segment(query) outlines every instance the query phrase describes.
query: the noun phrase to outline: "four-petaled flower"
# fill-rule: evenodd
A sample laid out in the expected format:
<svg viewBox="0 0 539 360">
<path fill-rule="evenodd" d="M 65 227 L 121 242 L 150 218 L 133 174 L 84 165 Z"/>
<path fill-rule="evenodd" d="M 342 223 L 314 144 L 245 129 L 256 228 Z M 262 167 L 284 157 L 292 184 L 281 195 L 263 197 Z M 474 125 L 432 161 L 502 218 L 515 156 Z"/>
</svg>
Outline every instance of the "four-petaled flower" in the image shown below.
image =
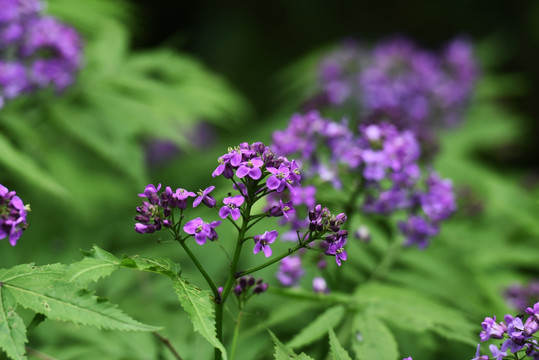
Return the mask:
<svg viewBox="0 0 539 360">
<path fill-rule="evenodd" d="M 262 172 L 260 168 L 264 163 L 258 156 L 254 158 L 242 163 L 236 171 L 236 175 L 238 178 L 242 178 L 248 175 L 253 179 L 256 180 L 260 179 Z"/>
<path fill-rule="evenodd" d="M 267 231 L 260 235 L 255 235 L 254 238 L 255 244 L 253 252 L 255 254 L 259 253 L 262 250 L 267 258 L 272 255 L 272 251 L 269 244 L 273 243 L 278 235 L 278 233 L 275 229 L 269 232 Z"/>
<path fill-rule="evenodd" d="M 239 194 L 232 197 L 228 197 L 223 200 L 224 205 L 219 211 L 219 216 L 224 219 L 230 215 L 234 221 L 240 219 L 241 213 L 239 207 L 244 203 L 245 199 L 242 195 Z"/>
<path fill-rule="evenodd" d="M 266 182 L 266 186 L 271 190 L 275 190 L 278 192 L 282 192 L 287 184 L 287 180 L 290 174 L 290 168 L 284 164 L 281 164 L 278 169 L 271 167 L 266 168 L 272 175 L 268 178 Z"/>
<path fill-rule="evenodd" d="M 212 228 L 210 224 L 206 223 L 199 217 L 188 222 L 184 225 L 183 230 L 188 234 L 193 235 L 196 241 L 200 245 L 204 245 L 207 239 L 211 237 Z"/>
</svg>

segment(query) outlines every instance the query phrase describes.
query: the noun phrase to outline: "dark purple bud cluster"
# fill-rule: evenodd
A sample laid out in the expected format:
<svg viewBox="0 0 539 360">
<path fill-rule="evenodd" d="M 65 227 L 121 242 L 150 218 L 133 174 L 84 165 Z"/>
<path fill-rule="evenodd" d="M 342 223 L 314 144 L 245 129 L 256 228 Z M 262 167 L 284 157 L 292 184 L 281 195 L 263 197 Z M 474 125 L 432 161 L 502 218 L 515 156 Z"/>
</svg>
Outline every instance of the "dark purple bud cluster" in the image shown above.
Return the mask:
<svg viewBox="0 0 539 360">
<path fill-rule="evenodd" d="M 41 11 L 44 7 L 40 0 L 0 0 L 0 109 L 4 104 L 5 100 L 14 98 L 25 92 L 29 92 L 50 86 L 60 92 L 73 83 L 76 74 L 81 66 L 81 59 L 82 45 L 78 33 L 72 28 L 51 17 L 41 15 Z"/>
<path fill-rule="evenodd" d="M 27 213 L 29 210 L 29 206 L 24 204 L 21 199 L 17 196 L 15 191 L 10 191 L 0 183 L 0 240 L 8 237 L 11 245 L 15 246 L 22 233 L 27 227 Z"/>
<path fill-rule="evenodd" d="M 134 219 L 139 222 L 135 224 L 135 230 L 139 233 L 152 233 L 162 229 L 162 227 L 169 228 L 173 225 L 170 218 L 174 208 L 185 209 L 188 196 L 194 198 L 195 194 L 184 189 L 178 188 L 174 193 L 168 185 L 161 194 L 157 194 L 161 188 L 161 183 L 156 187 L 152 184 L 148 184 L 143 193 L 138 194 L 139 197 L 144 197 L 148 200 L 144 201 L 142 205 L 136 208 L 138 215 Z"/>
<path fill-rule="evenodd" d="M 539 359 L 539 346 L 534 336 L 539 330 L 539 302 L 530 307 L 526 308 L 525 312 L 530 316 L 525 319 L 522 315 L 515 317 L 509 314 L 504 316 L 504 322 L 496 322 L 496 317 L 486 317 L 481 324 L 483 329 L 479 335 L 481 341 L 486 341 L 492 339 L 506 339 L 499 348 L 495 345 L 490 345 L 489 348 L 496 359 L 502 359 L 503 357 L 518 353 L 524 357 L 518 356 L 519 359 L 526 357 L 533 359 Z M 484 355 L 480 355 L 480 345 L 478 347 L 475 359 L 489 359 L 489 357 Z"/>
<path fill-rule="evenodd" d="M 237 297 L 245 300 L 254 294 L 260 294 L 264 292 L 268 289 L 269 285 L 263 282 L 261 278 L 256 280 L 251 276 L 243 276 L 238 279 L 234 288 L 234 292 Z"/>
</svg>

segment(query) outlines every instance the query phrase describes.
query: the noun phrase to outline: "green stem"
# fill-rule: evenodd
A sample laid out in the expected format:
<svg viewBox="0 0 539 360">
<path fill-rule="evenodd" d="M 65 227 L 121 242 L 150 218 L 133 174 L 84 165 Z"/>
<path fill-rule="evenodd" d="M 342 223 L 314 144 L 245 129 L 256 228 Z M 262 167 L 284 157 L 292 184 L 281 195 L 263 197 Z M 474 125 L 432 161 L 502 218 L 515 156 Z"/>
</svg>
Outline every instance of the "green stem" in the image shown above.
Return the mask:
<svg viewBox="0 0 539 360">
<path fill-rule="evenodd" d="M 196 257 L 189 248 L 185 242 L 185 240 L 179 239 L 177 239 L 177 240 L 186 252 L 193 262 L 199 271 L 203 276 L 212 290 L 213 294 L 216 299 L 219 298 L 219 294 L 217 289 L 211 278 L 207 272 L 205 270 Z"/>
<path fill-rule="evenodd" d="M 235 357 L 235 353 L 240 330 L 241 322 L 243 313 L 243 309 L 241 307 L 240 309 L 237 320 L 236 321 L 233 338 L 231 348 L 230 355 L 230 359 L 233 360 Z"/>
<path fill-rule="evenodd" d="M 217 338 L 222 344 L 223 336 L 223 310 L 224 304 L 233 286 L 236 279 L 236 274 L 240 256 L 243 242 L 244 242 L 245 235 L 248 229 L 248 225 L 250 220 L 250 215 L 253 202 L 248 200 L 245 210 L 245 216 L 242 220 L 241 228 L 239 229 L 238 236 L 228 278 L 221 295 L 216 302 L 215 308 L 216 320 L 216 328 Z M 216 347 L 215 352 L 215 359 L 218 360 L 222 359 L 222 354 Z M 252 198 L 252 194 L 250 193 L 248 198 Z"/>
<path fill-rule="evenodd" d="M 239 272 L 236 277 L 242 276 L 255 272 L 273 264 L 279 261 L 295 252 L 301 248 L 307 246 L 303 243 L 299 243 L 299 244 L 292 248 L 290 248 L 276 257 L 271 260 L 264 263 L 258 266 Z"/>
</svg>

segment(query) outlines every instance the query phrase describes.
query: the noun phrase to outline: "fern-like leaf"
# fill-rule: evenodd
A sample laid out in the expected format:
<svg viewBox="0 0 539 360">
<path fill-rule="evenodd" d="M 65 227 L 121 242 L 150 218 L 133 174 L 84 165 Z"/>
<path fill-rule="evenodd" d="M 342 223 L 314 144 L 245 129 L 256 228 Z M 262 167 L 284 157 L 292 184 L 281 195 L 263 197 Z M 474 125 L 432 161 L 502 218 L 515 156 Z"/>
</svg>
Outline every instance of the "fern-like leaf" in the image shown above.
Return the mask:
<svg viewBox="0 0 539 360">
<path fill-rule="evenodd" d="M 293 350 L 281 343 L 277 337 L 270 331 L 269 332 L 275 344 L 275 351 L 274 355 L 276 360 L 314 360 L 304 353 L 299 354 L 301 355 L 296 355 Z"/>
<path fill-rule="evenodd" d="M 338 339 L 334 331 L 330 327 L 329 331 L 329 335 L 330 353 L 332 359 L 335 360 L 352 360 L 350 356 L 347 351 L 343 348 Z"/>
<path fill-rule="evenodd" d="M 25 352 L 25 343 L 28 341 L 26 335 L 26 329 L 22 320 L 15 311 L 17 303 L 14 297 L 4 286 L 0 285 L 0 348 L 6 352 L 7 356 L 15 360 L 26 359 Z"/>
<path fill-rule="evenodd" d="M 198 332 L 208 341 L 222 352 L 224 358 L 227 358 L 225 348 L 217 338 L 214 317 L 214 307 L 210 300 L 210 293 L 207 291 L 203 291 L 181 278 L 175 278 L 173 281 L 173 286 L 181 305 L 190 318 L 193 325 L 194 330 Z"/>
</svg>

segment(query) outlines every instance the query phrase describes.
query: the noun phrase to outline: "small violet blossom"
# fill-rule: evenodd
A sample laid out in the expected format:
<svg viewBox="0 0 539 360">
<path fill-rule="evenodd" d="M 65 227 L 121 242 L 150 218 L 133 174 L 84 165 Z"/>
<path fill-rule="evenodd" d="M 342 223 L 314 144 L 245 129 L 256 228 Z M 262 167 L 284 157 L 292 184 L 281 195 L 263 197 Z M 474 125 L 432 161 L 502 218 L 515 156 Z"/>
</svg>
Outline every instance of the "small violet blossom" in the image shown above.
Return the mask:
<svg viewBox="0 0 539 360">
<path fill-rule="evenodd" d="M 197 196 L 193 203 L 193 207 L 197 207 L 201 202 L 203 203 L 210 208 L 215 207 L 216 203 L 216 199 L 209 195 L 215 188 L 215 186 L 209 186 L 211 187 L 207 187 L 204 191 L 200 190 L 197 192 Z"/>
<path fill-rule="evenodd" d="M 278 233 L 275 229 L 269 232 L 267 231 L 260 235 L 255 235 L 254 238 L 255 244 L 253 252 L 255 254 L 260 253 L 258 252 L 263 251 L 266 257 L 270 257 L 272 254 L 272 250 L 269 245 L 269 244 L 273 243 L 278 235 Z"/>
<path fill-rule="evenodd" d="M 239 207 L 244 203 L 245 199 L 243 196 L 238 194 L 234 196 L 228 197 L 223 200 L 224 205 L 219 211 L 219 216 L 224 219 L 230 215 L 233 220 L 237 221 L 241 217 L 241 213 Z"/>
<path fill-rule="evenodd" d="M 321 277 L 315 277 L 312 282 L 312 287 L 314 292 L 322 294 L 329 293 L 329 289 L 328 287 L 325 279 Z"/>
<path fill-rule="evenodd" d="M 248 175 L 250 177 L 255 180 L 261 179 L 262 172 L 260 168 L 265 164 L 260 158 L 256 157 L 254 158 L 242 163 L 236 171 L 236 175 L 238 178 L 242 178 Z"/>
<path fill-rule="evenodd" d="M 301 257 L 297 256 L 289 256 L 284 258 L 280 261 L 280 265 L 276 276 L 280 283 L 284 286 L 289 287 L 293 286 L 297 286 L 301 277 L 306 273 L 302 266 Z"/>
<path fill-rule="evenodd" d="M 221 224 L 218 222 L 213 222 L 210 224 L 206 223 L 199 217 L 188 222 L 184 225 L 183 230 L 188 234 L 193 235 L 196 241 L 200 245 L 204 245 L 207 239 L 211 240 L 215 239 L 217 234 L 214 230 L 214 228 Z"/>
<path fill-rule="evenodd" d="M 15 191 L 10 191 L 0 183 L 0 240 L 8 236 L 11 245 L 15 246 L 22 233 L 27 227 L 27 213 L 29 210 L 29 206 L 24 204 L 21 199 L 17 196 Z"/>
</svg>

